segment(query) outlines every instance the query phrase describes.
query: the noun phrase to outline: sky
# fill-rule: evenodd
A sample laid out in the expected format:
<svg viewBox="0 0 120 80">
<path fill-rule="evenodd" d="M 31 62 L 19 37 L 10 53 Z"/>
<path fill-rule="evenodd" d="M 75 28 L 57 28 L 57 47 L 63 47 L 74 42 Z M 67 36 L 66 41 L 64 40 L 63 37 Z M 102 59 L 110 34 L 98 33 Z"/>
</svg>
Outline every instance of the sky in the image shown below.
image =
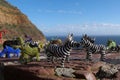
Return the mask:
<svg viewBox="0 0 120 80">
<path fill-rule="evenodd" d="M 56 36 L 61 35 L 66 35 L 70 33 L 72 33 L 75 35 L 81 35 L 85 34 L 92 35 L 120 35 L 120 0 L 7 0 L 8 2 L 18 8 L 21 12 L 25 14 L 32 23 L 41 31 L 42 31 L 45 36 L 49 36 L 56 35 Z"/>
</svg>

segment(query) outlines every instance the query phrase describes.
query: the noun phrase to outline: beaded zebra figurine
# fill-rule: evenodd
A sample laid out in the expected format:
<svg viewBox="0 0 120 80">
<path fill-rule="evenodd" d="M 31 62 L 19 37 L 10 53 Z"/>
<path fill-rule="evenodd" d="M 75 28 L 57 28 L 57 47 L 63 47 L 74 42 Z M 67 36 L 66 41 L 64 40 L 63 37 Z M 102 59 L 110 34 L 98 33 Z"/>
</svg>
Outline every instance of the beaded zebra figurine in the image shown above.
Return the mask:
<svg viewBox="0 0 120 80">
<path fill-rule="evenodd" d="M 106 48 L 105 45 L 99 45 L 101 44 L 97 45 L 95 44 L 90 41 L 86 38 L 83 37 L 81 40 L 81 42 L 80 42 L 83 47 L 84 45 L 84 49 L 85 48 L 87 52 L 86 59 L 91 61 L 92 59 L 92 54 L 96 53 L 100 53 L 101 55 L 101 56 L 100 60 L 103 61 L 105 60 L 106 53 L 104 52 L 106 52 Z"/>
<path fill-rule="evenodd" d="M 52 58 L 53 60 L 53 57 L 62 58 L 61 60 L 61 64 L 63 68 L 64 67 L 64 63 L 67 58 L 67 61 L 69 61 L 70 52 L 73 46 L 74 47 L 79 47 L 79 43 L 78 43 L 75 41 L 73 41 L 73 34 L 69 34 L 66 40 L 63 45 L 61 45 L 49 44 L 46 48 L 46 54 L 49 54 L 46 56 L 52 56 Z"/>
</svg>

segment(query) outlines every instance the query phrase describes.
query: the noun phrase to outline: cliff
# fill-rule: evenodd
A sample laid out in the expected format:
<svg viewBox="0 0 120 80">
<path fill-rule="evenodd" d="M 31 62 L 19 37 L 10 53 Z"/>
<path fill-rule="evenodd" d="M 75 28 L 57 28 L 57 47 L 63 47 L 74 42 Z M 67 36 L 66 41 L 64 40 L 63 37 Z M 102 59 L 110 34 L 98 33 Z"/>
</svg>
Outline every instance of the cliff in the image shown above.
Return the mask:
<svg viewBox="0 0 120 80">
<path fill-rule="evenodd" d="M 38 30 L 36 26 L 33 24 L 32 23 L 28 18 L 28 17 L 21 12 L 18 8 L 13 6 L 5 0 L 0 0 L 0 31 L 3 30 L 7 30 L 7 32 L 5 36 L 3 37 L 6 38 L 13 38 L 19 36 L 25 37 L 23 36 L 26 34 L 30 36 L 35 40 L 40 40 L 45 41 L 45 38 L 43 34 L 40 30 Z"/>
</svg>

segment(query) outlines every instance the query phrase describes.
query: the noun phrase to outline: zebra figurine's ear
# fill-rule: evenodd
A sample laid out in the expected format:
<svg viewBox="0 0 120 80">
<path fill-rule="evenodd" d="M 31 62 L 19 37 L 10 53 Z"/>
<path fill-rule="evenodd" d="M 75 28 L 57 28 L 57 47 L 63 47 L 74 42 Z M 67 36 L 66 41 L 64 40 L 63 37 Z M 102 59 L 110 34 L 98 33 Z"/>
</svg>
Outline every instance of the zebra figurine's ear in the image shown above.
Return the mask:
<svg viewBox="0 0 120 80">
<path fill-rule="evenodd" d="M 73 36 L 73 33 L 71 33 L 71 36 Z"/>
<path fill-rule="evenodd" d="M 68 38 L 72 35 L 69 33 L 68 36 Z"/>
<path fill-rule="evenodd" d="M 69 39 L 71 37 L 73 37 L 73 33 L 72 33 L 68 35 Z"/>
<path fill-rule="evenodd" d="M 83 34 L 83 37 L 86 37 L 87 35 L 88 34 Z"/>
</svg>

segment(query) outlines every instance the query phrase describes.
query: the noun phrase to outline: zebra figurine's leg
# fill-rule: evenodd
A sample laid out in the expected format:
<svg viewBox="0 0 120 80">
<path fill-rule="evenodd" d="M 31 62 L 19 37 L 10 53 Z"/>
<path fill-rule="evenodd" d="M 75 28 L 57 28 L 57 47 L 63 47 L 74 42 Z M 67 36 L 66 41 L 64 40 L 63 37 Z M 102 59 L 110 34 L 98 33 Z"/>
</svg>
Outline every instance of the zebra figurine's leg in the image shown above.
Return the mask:
<svg viewBox="0 0 120 80">
<path fill-rule="evenodd" d="M 45 52 L 47 56 L 47 61 L 50 62 L 51 62 L 52 58 L 52 56 L 50 52 L 46 50 Z"/>
<path fill-rule="evenodd" d="M 92 52 L 88 51 L 86 55 L 86 59 L 90 61 L 92 61 Z"/>
<path fill-rule="evenodd" d="M 70 61 L 70 57 L 69 59 L 70 55 L 66 55 L 66 62 L 69 63 Z"/>
<path fill-rule="evenodd" d="M 47 62 L 51 62 L 52 60 L 52 56 L 47 56 Z"/>
<path fill-rule="evenodd" d="M 61 67 L 65 68 L 64 67 L 64 63 L 65 63 L 66 56 L 64 56 L 61 61 Z"/>
<path fill-rule="evenodd" d="M 55 57 L 53 56 L 51 56 L 51 59 L 52 63 L 55 63 Z"/>
<path fill-rule="evenodd" d="M 101 50 L 101 61 L 105 61 L 106 57 L 106 54 L 104 49 L 102 52 Z"/>
</svg>

